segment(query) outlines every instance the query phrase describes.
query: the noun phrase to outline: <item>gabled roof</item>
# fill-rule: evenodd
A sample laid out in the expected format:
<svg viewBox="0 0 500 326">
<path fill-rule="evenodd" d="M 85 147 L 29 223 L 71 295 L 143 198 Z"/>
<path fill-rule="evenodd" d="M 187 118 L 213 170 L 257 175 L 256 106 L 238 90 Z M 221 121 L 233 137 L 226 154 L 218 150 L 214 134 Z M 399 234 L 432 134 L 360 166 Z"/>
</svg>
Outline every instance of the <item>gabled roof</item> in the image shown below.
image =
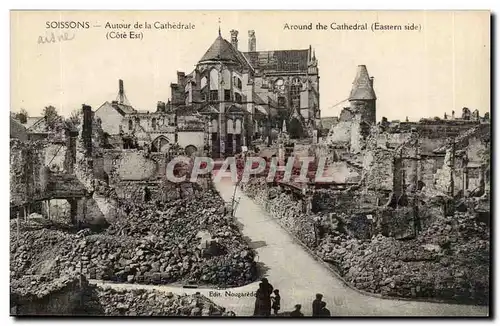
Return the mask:
<svg viewBox="0 0 500 326">
<path fill-rule="evenodd" d="M 31 125 L 28 129 L 29 131 L 34 132 L 46 131 L 46 121 L 44 117 L 41 117 Z"/>
<path fill-rule="evenodd" d="M 221 35 L 219 35 L 200 60 L 199 62 L 212 61 L 217 61 L 238 63 L 243 64 L 237 52 L 238 52 L 227 40 L 223 39 Z"/>
<path fill-rule="evenodd" d="M 357 71 L 357 72 L 349 98 L 349 101 L 354 100 L 376 100 L 376 96 L 367 69 L 365 65 L 359 65 Z"/>
<path fill-rule="evenodd" d="M 251 65 L 256 70 L 262 70 L 266 72 L 278 72 L 301 71 L 307 71 L 309 60 L 309 49 L 303 50 L 287 50 L 267 51 L 247 52 L 243 52 L 243 55 L 247 58 Z"/>
<path fill-rule="evenodd" d="M 120 112 L 123 112 L 123 114 L 130 114 L 137 113 L 137 112 L 132 106 L 121 103 L 112 103 L 111 105 Z"/>
<path fill-rule="evenodd" d="M 111 102 L 106 101 L 94 112 L 96 112 L 102 108 L 103 107 L 107 105 L 112 107 L 117 111 L 123 116 L 127 114 L 131 114 L 138 113 L 137 109 L 136 111 L 132 106 L 126 104 L 114 102 L 114 101 L 110 103 Z"/>
<path fill-rule="evenodd" d="M 10 120 L 10 138 L 17 138 L 23 140 L 27 140 L 27 129 L 17 120 L 11 117 Z"/>
<path fill-rule="evenodd" d="M 39 117 L 27 117 L 27 120 L 25 124 L 22 124 L 27 128 L 29 128 L 34 124 L 43 118 L 42 116 L 37 116 Z"/>
</svg>

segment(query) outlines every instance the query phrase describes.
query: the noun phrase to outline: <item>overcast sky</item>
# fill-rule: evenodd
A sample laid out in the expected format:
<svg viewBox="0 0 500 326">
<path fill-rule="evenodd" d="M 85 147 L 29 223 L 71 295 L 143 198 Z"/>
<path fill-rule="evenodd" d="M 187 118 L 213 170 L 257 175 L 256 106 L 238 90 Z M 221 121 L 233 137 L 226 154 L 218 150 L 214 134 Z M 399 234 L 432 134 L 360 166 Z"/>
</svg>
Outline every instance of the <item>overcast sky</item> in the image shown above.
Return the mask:
<svg viewBox="0 0 500 326">
<path fill-rule="evenodd" d="M 161 12 L 11 12 L 11 65 L 11 111 L 17 111 L 23 107 L 32 115 L 40 115 L 45 105 L 54 105 L 64 116 L 85 103 L 96 109 L 104 102 L 116 99 L 119 78 L 124 80 L 126 95 L 133 106 L 140 110 L 155 111 L 157 101 L 167 101 L 170 96 L 170 83 L 176 82 L 176 71 L 190 72 L 217 36 L 220 17 L 223 38 L 230 40 L 230 29 L 239 30 L 239 50 L 248 50 L 248 30 L 255 30 L 258 50 L 307 49 L 311 44 L 319 62 L 320 84 L 320 106 L 323 116 L 338 116 L 343 106 L 333 106 L 348 97 L 358 64 L 366 65 L 371 76 L 375 76 L 375 89 L 377 96 L 377 118 L 417 120 L 422 117 L 444 116 L 444 112 L 460 111 L 463 106 L 479 110 L 481 115 L 490 110 L 490 17 L 488 12 L 337 12 L 333 11 L 313 12 L 258 12 Z M 105 24 L 147 22 L 153 25 L 155 21 L 196 25 L 194 30 L 130 29 L 144 34 L 142 40 L 106 40 L 106 33 L 114 30 L 104 28 Z M 367 23 L 370 30 L 372 23 L 399 25 L 414 23 L 421 26 L 421 31 L 356 31 L 314 30 L 315 24 L 320 23 L 328 26 L 332 23 Z M 91 28 L 82 30 L 46 29 L 46 21 L 89 21 Z M 56 37 L 66 32 L 71 40 L 39 44 L 39 37 L 50 37 L 53 31 Z M 313 23 L 313 30 L 292 31 L 284 29 L 285 24 L 306 24 Z"/>
</svg>

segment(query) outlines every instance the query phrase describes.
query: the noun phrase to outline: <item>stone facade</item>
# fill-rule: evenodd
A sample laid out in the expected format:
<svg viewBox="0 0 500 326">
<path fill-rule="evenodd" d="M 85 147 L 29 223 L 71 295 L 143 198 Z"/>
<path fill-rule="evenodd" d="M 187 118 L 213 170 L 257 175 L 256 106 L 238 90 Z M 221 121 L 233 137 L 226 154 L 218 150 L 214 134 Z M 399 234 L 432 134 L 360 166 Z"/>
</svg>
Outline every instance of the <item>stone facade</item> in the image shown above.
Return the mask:
<svg viewBox="0 0 500 326">
<path fill-rule="evenodd" d="M 208 131 L 207 143 L 211 153 L 215 156 L 240 152 L 242 146 L 249 145 L 253 139 L 271 137 L 271 128 L 281 129 L 284 119 L 288 125 L 294 119 L 288 120 L 284 117 L 295 116 L 305 134 L 312 135 L 312 129 L 319 127 L 319 78 L 316 58 L 311 48 L 305 50 L 261 51 L 239 52 L 236 31 L 234 31 L 232 42 L 228 42 L 219 35 L 197 64 L 195 70 L 187 75 L 182 72 L 177 72 L 177 82 L 171 85 L 171 104 L 176 112 L 191 111 L 199 112 L 205 117 L 201 120 L 206 122 Z"/>
</svg>

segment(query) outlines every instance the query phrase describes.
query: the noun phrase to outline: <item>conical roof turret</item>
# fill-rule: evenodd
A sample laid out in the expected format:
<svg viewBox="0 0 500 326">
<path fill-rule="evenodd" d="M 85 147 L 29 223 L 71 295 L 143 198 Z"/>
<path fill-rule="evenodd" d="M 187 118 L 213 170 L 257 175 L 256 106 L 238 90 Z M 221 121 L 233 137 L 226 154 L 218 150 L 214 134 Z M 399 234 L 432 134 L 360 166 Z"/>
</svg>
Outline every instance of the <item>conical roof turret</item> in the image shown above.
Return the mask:
<svg viewBox="0 0 500 326">
<path fill-rule="evenodd" d="M 369 75 L 367 69 L 365 65 L 358 65 L 357 72 L 349 98 L 349 101 L 356 100 L 376 100 L 376 96 L 373 87 L 373 79 Z"/>
</svg>

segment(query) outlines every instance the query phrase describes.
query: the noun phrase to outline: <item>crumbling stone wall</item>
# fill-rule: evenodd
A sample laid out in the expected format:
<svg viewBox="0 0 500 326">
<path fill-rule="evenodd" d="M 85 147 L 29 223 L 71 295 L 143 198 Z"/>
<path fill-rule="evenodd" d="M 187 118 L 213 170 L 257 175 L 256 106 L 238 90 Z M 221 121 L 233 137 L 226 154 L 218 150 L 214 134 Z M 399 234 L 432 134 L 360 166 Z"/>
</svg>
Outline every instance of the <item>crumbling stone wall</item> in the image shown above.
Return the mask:
<svg viewBox="0 0 500 326">
<path fill-rule="evenodd" d="M 302 199 L 297 198 L 293 199 L 291 198 L 295 195 L 282 193 L 268 201 L 267 208 L 271 216 L 276 219 L 279 223 L 298 238 L 302 242 L 308 246 L 313 247 L 316 245 L 316 238 L 313 215 L 307 214 L 304 208 L 305 204 Z"/>
<path fill-rule="evenodd" d="M 270 215 L 278 221 L 282 226 L 288 230 L 302 242 L 310 246 L 315 246 L 316 241 L 316 237 L 313 217 L 308 213 L 304 199 L 293 194 L 283 192 L 276 187 L 269 187 L 261 180 L 255 178 L 250 180 L 244 187 L 245 192 L 258 203 L 263 205 Z"/>
<path fill-rule="evenodd" d="M 133 151 L 128 151 L 124 150 L 116 171 L 120 180 L 142 180 L 149 179 L 155 176 L 158 170 L 156 162 L 153 161 L 145 157 L 145 153 L 141 152 Z"/>
<path fill-rule="evenodd" d="M 363 160 L 363 176 L 365 185 L 370 188 L 375 188 L 378 190 L 385 190 L 392 191 L 394 186 L 395 169 L 394 162 L 394 155 L 392 151 L 380 149 L 366 151 Z"/>
<path fill-rule="evenodd" d="M 46 189 L 48 181 L 45 177 L 46 172 L 44 168 L 46 142 L 42 141 L 32 142 L 22 142 L 16 139 L 11 139 L 10 146 L 10 185 L 11 203 L 15 205 L 21 205 L 43 195 Z"/>
<path fill-rule="evenodd" d="M 351 139 L 351 129 L 353 122 L 351 121 L 339 121 L 339 123 L 332 127 L 326 139 L 327 143 L 344 143 L 349 144 Z"/>
<path fill-rule="evenodd" d="M 103 153 L 103 166 L 104 170 L 109 177 L 110 183 L 113 184 L 125 180 L 132 180 L 136 181 L 152 179 L 159 177 L 165 173 L 161 167 L 165 167 L 164 156 L 157 155 L 152 158 L 146 151 L 130 150 L 105 150 Z"/>
<path fill-rule="evenodd" d="M 57 316 L 72 315 L 78 310 L 82 303 L 86 282 L 82 280 L 77 275 L 68 275 L 58 278 L 50 280 L 45 276 L 38 276 L 26 276 L 19 279 L 11 279 L 11 305 L 14 309 L 13 314 L 19 316 L 42 315 L 53 315 Z"/>
<path fill-rule="evenodd" d="M 457 213 L 452 217 L 444 217 L 439 208 L 433 203 L 423 207 L 419 204 L 419 209 L 423 217 L 422 224 L 423 230 L 414 237 L 406 238 L 414 232 L 412 207 L 400 207 L 394 210 L 388 207 L 374 208 L 373 227 L 379 234 L 367 239 L 350 232 L 346 217 L 354 224 L 366 221 L 366 213 L 356 212 L 356 203 L 361 199 L 350 193 L 344 212 L 338 210 L 343 207 L 325 193 L 315 194 L 316 209 L 314 216 L 300 215 L 300 202 L 292 200 L 290 195 L 277 191 L 267 203 L 271 215 L 281 221 L 292 221 L 282 225 L 327 262 L 337 269 L 344 279 L 360 290 L 396 297 L 441 299 L 462 303 L 489 304 L 489 233 L 486 224 L 476 221 L 475 216 L 465 213 Z M 249 185 L 245 185 L 245 191 L 250 194 L 258 194 L 263 183 L 251 181 Z M 328 230 L 324 233 L 318 232 L 320 242 L 313 241 L 314 233 L 307 221 L 318 221 L 317 230 Z M 328 210 L 331 220 L 325 219 L 320 209 Z M 357 233 L 363 233 L 367 225 L 362 224 Z M 392 237 L 383 236 L 383 232 Z M 407 239 L 403 241 L 396 238 Z"/>
<path fill-rule="evenodd" d="M 391 148 L 396 148 L 410 139 L 411 133 L 394 133 L 382 132 L 378 132 L 373 135 L 375 137 L 376 147 L 388 149 Z"/>
<path fill-rule="evenodd" d="M 351 125 L 350 138 L 351 153 L 360 153 L 364 145 L 362 133 L 362 130 L 360 122 L 360 116 L 358 115 L 355 119 Z"/>
<path fill-rule="evenodd" d="M 338 183 L 346 183 L 357 182 L 360 178 L 360 174 L 354 169 L 345 162 L 341 161 L 337 161 L 339 162 L 334 162 L 329 165 L 326 170 L 323 174 L 324 177 L 333 178 L 333 182 Z"/>
</svg>

